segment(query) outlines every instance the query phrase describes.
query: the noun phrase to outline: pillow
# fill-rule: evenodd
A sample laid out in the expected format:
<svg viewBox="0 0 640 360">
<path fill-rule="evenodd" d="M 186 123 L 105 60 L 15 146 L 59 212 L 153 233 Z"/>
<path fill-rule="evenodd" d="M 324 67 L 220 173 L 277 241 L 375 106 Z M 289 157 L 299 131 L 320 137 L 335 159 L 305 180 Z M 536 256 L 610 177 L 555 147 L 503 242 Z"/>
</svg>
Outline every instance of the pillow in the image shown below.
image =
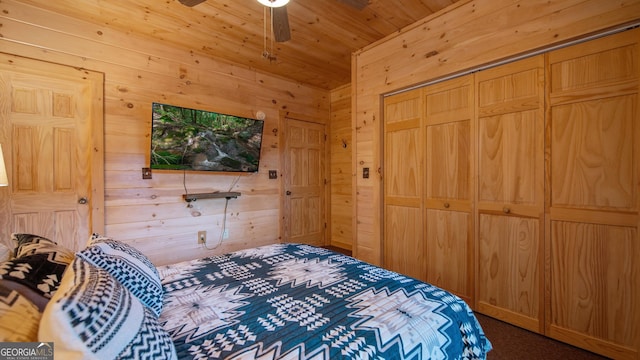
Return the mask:
<svg viewBox="0 0 640 360">
<path fill-rule="evenodd" d="M 40 243 L 42 246 L 53 245 L 57 245 L 57 243 L 47 238 L 38 235 L 23 233 L 12 233 L 11 238 L 14 245 L 13 253 L 13 257 L 20 257 L 23 251 L 22 247 L 32 245 L 31 249 L 37 248 Z"/>
<path fill-rule="evenodd" d="M 161 313 L 163 304 L 164 292 L 159 275 L 156 268 L 146 256 L 133 247 L 125 243 L 108 238 L 95 236 L 89 242 L 89 246 L 76 254 L 90 263 L 107 271 L 120 282 L 135 296 L 145 305 L 151 309 L 158 317 Z"/>
<path fill-rule="evenodd" d="M 156 316 L 105 270 L 94 266 L 78 257 L 72 262 L 64 276 L 60 289 L 46 307 L 42 317 L 38 334 L 38 341 L 55 343 L 55 358 L 66 359 L 177 359 L 174 345 L 168 334 L 159 324 Z"/>
<path fill-rule="evenodd" d="M 0 342 L 33 342 L 37 341 L 38 328 L 41 318 L 41 314 L 37 307 L 26 298 L 16 291 L 5 287 L 0 284 Z"/>
<path fill-rule="evenodd" d="M 40 253 L 44 253 L 48 254 L 53 253 L 58 260 L 70 263 L 74 256 L 74 252 L 66 247 L 59 245 L 55 242 L 46 238 L 37 235 L 27 234 L 15 233 L 11 235 L 14 243 L 14 250 L 13 257 L 16 258 L 26 255 L 30 255 Z"/>
<path fill-rule="evenodd" d="M 0 243 L 0 262 L 3 262 L 9 260 L 13 257 L 13 254 L 10 248 L 4 244 Z"/>
<path fill-rule="evenodd" d="M 70 261 L 65 257 L 59 258 L 57 253 L 37 253 L 30 255 L 26 255 L 7 261 L 0 263 L 0 279 L 8 280 L 20 283 L 32 289 L 45 297 L 50 298 L 54 294 L 58 287 L 63 274 Z"/>
<path fill-rule="evenodd" d="M 14 290 L 24 297 L 30 301 L 38 308 L 39 312 L 42 312 L 50 299 L 42 295 L 42 293 L 32 288 L 21 283 L 3 279 L 0 279 L 0 288 L 4 288 L 10 290 Z"/>
</svg>

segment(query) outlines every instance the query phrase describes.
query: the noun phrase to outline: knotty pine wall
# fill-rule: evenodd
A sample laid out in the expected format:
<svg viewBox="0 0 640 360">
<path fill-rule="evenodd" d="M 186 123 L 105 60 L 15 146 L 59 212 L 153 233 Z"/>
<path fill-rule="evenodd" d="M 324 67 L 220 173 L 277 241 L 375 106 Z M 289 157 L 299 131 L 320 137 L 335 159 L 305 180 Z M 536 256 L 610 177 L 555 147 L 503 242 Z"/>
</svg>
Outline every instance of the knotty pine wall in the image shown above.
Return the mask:
<svg viewBox="0 0 640 360">
<path fill-rule="evenodd" d="M 353 128 L 355 185 L 354 190 L 354 256 L 376 264 L 381 264 L 381 227 L 382 191 L 381 176 L 377 175 L 377 170 L 384 171 L 382 162 L 381 109 L 382 95 L 415 85 L 421 84 L 555 44 L 559 44 L 623 24 L 634 22 L 640 19 L 640 0 L 623 1 L 619 0 L 559 0 L 550 2 L 546 0 L 461 0 L 444 10 L 428 17 L 356 53 L 353 60 L 353 80 L 354 105 Z M 372 176 L 367 179 L 362 178 L 362 169 L 366 167 L 370 168 Z"/>
<path fill-rule="evenodd" d="M 351 250 L 353 235 L 353 209 L 352 192 L 353 182 L 352 161 L 352 151 L 353 147 L 351 123 L 351 87 L 350 84 L 331 90 L 331 102 L 330 141 L 330 170 L 331 174 L 330 181 L 331 188 L 330 205 L 330 231 L 331 245 Z"/>
<path fill-rule="evenodd" d="M 81 67 L 104 73 L 105 169 L 105 235 L 130 243 L 145 253 L 158 265 L 246 247 L 280 242 L 280 180 L 268 180 L 268 169 L 280 170 L 280 118 L 290 112 L 300 119 L 329 123 L 331 98 L 330 91 L 318 89 L 201 56 L 196 49 L 179 49 L 166 47 L 161 43 L 119 32 L 83 21 L 48 12 L 11 0 L 2 0 L 0 4 L 0 51 L 75 67 Z M 259 173 L 239 176 L 188 173 L 185 180 L 189 192 L 238 191 L 243 195 L 228 202 L 227 217 L 228 237 L 216 250 L 206 250 L 197 244 L 197 231 L 206 230 L 209 246 L 213 247 L 218 241 L 224 215 L 224 199 L 199 200 L 191 210 L 182 199 L 184 191 L 183 173 L 154 171 L 152 180 L 142 180 L 141 169 L 148 164 L 151 105 L 153 101 L 250 117 L 260 110 L 266 112 L 262 156 Z"/>
</svg>

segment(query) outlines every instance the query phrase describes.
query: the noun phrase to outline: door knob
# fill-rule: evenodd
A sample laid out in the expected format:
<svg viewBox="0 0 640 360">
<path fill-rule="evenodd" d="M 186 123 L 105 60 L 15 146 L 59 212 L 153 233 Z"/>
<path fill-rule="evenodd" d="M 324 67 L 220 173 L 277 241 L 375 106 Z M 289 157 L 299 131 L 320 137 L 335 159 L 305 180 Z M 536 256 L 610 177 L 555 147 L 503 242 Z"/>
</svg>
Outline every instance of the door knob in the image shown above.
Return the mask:
<svg viewBox="0 0 640 360">
<path fill-rule="evenodd" d="M 88 203 L 88 199 L 85 197 L 83 197 L 79 199 L 78 202 L 79 204 L 83 205 Z"/>
</svg>

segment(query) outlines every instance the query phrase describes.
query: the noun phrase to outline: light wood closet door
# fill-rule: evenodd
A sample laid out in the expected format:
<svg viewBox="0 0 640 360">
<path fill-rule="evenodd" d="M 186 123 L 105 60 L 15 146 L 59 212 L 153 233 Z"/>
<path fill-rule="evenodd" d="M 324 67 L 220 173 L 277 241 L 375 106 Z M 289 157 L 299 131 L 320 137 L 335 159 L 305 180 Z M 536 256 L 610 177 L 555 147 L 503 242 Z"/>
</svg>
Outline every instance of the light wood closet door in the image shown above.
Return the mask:
<svg viewBox="0 0 640 360">
<path fill-rule="evenodd" d="M 409 92 L 385 98 L 384 105 L 384 223 L 383 262 L 388 269 L 426 281 L 424 250 L 422 205 L 423 151 L 421 132 L 422 98 L 420 89 Z"/>
<path fill-rule="evenodd" d="M 640 106 L 639 89 L 640 67 L 639 30 L 637 29 L 548 53 L 547 78 L 549 98 L 547 133 L 549 181 L 546 257 L 549 263 L 548 276 L 547 335 L 616 359 L 637 359 L 640 342 L 640 245 L 639 230 Z"/>
<path fill-rule="evenodd" d="M 425 234 L 427 281 L 454 293 L 473 305 L 473 273 L 474 267 L 473 222 L 473 202 L 474 198 L 472 189 L 473 171 L 473 159 L 472 146 L 474 137 L 472 123 L 474 117 L 473 80 L 471 75 L 424 87 L 425 109 L 425 124 L 426 154 L 424 183 L 425 187 Z"/>
<path fill-rule="evenodd" d="M 477 310 L 481 312 L 533 331 L 543 333 L 543 278 L 544 196 L 544 56 L 541 55 L 476 73 L 476 81 L 478 120 L 478 181 L 477 186 L 478 242 Z"/>
</svg>

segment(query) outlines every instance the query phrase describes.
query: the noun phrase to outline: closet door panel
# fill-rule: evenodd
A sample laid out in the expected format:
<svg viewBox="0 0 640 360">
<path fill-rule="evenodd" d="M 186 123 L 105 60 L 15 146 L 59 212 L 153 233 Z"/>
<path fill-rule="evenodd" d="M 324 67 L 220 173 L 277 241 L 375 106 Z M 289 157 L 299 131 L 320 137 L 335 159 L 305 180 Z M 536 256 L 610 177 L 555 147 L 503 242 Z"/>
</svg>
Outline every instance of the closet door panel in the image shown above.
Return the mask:
<svg viewBox="0 0 640 360">
<path fill-rule="evenodd" d="M 388 152 L 386 157 L 385 168 L 389 175 L 385 177 L 385 195 L 391 198 L 418 199 L 422 196 L 419 192 L 423 189 L 420 185 L 421 169 L 421 153 L 419 133 L 419 128 L 413 129 L 405 129 L 388 132 L 386 140 L 385 147 Z"/>
<path fill-rule="evenodd" d="M 479 172 L 478 197 L 479 201 L 493 202 L 501 204 L 505 203 L 535 205 L 539 203 L 542 195 L 538 183 L 542 168 L 535 161 L 531 161 L 531 157 L 542 151 L 541 135 L 542 127 L 542 120 L 538 109 L 480 118 L 479 123 Z"/>
<path fill-rule="evenodd" d="M 474 243 L 473 196 L 474 132 L 472 121 L 474 116 L 473 83 L 473 76 L 469 75 L 429 86 L 424 89 L 425 150 L 426 154 L 424 183 L 425 189 L 425 228 L 427 281 L 435 285 L 451 291 L 462 298 L 470 304 L 474 304 Z"/>
<path fill-rule="evenodd" d="M 549 179 L 546 249 L 550 267 L 547 273 L 547 335 L 615 359 L 640 359 L 640 234 L 639 192 L 640 126 L 639 98 L 640 78 L 640 30 L 636 29 L 547 53 L 547 77 L 549 106 L 546 129 Z"/>
<path fill-rule="evenodd" d="M 428 126 L 426 139 L 427 145 L 427 158 L 426 165 L 427 173 L 426 196 L 430 199 L 445 199 L 469 201 L 470 197 L 469 181 L 470 161 L 470 120 L 465 120 Z"/>
<path fill-rule="evenodd" d="M 552 107 L 551 140 L 552 153 L 551 162 L 552 181 L 551 206 L 572 207 L 588 209 L 602 209 L 631 210 L 635 208 L 635 188 L 633 171 L 634 121 L 637 117 L 636 95 L 625 95 L 559 105 Z"/>
<path fill-rule="evenodd" d="M 523 217 L 518 217 L 484 213 L 480 215 L 479 224 L 478 295 L 478 311 L 490 315 L 497 317 L 516 325 L 534 331 L 538 331 L 540 324 L 538 320 L 542 315 L 541 311 L 542 295 L 539 290 L 541 274 L 540 231 L 539 220 Z"/>
<path fill-rule="evenodd" d="M 467 293 L 470 286 L 469 280 L 470 266 L 469 240 L 470 236 L 469 232 L 470 216 L 467 212 L 436 210 L 429 209 L 427 213 L 427 222 L 426 226 L 429 231 L 429 235 L 426 239 L 427 254 L 426 258 L 427 270 L 427 282 L 437 285 L 455 293 L 463 294 Z"/>
<path fill-rule="evenodd" d="M 640 249 L 636 227 L 569 222 L 565 221 L 552 221 L 551 228 L 550 250 L 551 256 L 551 314 L 549 335 L 568 342 L 575 342 L 575 332 L 624 346 L 633 345 L 637 336 L 637 323 L 631 320 L 638 317 L 638 307 L 634 299 L 634 292 L 640 278 L 640 267 L 636 258 L 630 257 L 629 254 L 638 254 Z"/>
<path fill-rule="evenodd" d="M 479 311 L 535 332 L 543 332 L 544 314 L 543 307 L 544 271 L 543 267 L 544 199 L 544 56 L 537 56 L 476 73 L 478 115 L 478 171 L 477 194 L 478 234 L 477 307 Z"/>
<path fill-rule="evenodd" d="M 391 270 L 423 280 L 426 280 L 422 201 L 423 197 L 423 136 L 421 130 L 422 103 L 421 90 L 413 91 L 385 98 L 384 144 L 383 183 L 384 194 L 383 225 L 383 265 Z"/>
<path fill-rule="evenodd" d="M 425 281 L 425 273 L 424 243 L 422 240 L 423 233 L 422 214 L 420 207 L 415 207 L 388 205 L 385 208 L 385 267 L 391 270 Z"/>
</svg>

